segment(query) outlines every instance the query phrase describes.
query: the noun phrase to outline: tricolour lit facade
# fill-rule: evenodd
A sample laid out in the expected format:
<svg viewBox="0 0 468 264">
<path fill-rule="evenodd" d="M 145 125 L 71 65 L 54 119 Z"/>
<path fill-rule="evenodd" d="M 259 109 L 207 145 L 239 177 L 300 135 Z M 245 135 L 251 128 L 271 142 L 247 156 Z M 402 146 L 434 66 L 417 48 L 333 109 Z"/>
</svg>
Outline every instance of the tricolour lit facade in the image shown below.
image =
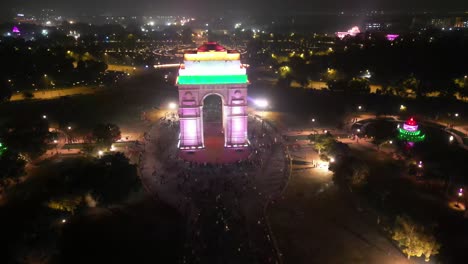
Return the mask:
<svg viewBox="0 0 468 264">
<path fill-rule="evenodd" d="M 223 123 L 223 127 L 225 142 L 225 147 L 245 147 L 248 145 L 247 130 L 247 89 L 248 81 L 246 71 L 246 67 L 240 62 L 240 52 L 228 50 L 214 42 L 208 42 L 201 46 L 196 51 L 184 53 L 184 64 L 180 66 L 177 82 L 179 94 L 179 108 L 180 130 L 179 149 L 199 149 L 204 148 L 203 111 L 203 100 L 208 96 L 214 94 L 220 96 L 222 100 Z"/>
</svg>

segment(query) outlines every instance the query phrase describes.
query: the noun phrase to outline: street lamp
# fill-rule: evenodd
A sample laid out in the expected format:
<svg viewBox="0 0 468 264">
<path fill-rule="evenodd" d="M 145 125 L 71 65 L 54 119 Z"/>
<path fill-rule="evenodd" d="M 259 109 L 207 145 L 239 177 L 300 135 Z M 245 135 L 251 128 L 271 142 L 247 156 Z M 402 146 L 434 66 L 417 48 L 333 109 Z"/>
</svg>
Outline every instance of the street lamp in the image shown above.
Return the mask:
<svg viewBox="0 0 468 264">
<path fill-rule="evenodd" d="M 461 198 L 463 195 L 463 188 L 460 188 L 457 195 L 458 195 L 457 201 L 455 206 L 458 207 L 459 207 L 459 203 Z"/>
<path fill-rule="evenodd" d="M 393 144 L 393 141 L 391 140 L 390 139 L 389 144 Z"/>
<path fill-rule="evenodd" d="M 175 110 L 177 108 L 177 104 L 173 102 L 170 102 L 168 105 L 169 109 L 171 110 Z"/>
<path fill-rule="evenodd" d="M 360 104 L 358 107 L 358 110 L 361 110 L 362 108 L 362 106 Z"/>
<path fill-rule="evenodd" d="M 260 108 L 264 109 L 268 107 L 269 104 L 267 100 L 263 99 L 258 99 L 254 101 L 255 105 Z"/>
<path fill-rule="evenodd" d="M 103 151 L 101 150 L 98 151 L 99 158 L 101 158 L 103 154 Z"/>
<path fill-rule="evenodd" d="M 406 110 L 406 106 L 402 104 L 401 106 L 400 104 L 400 110 L 402 111 Z"/>
<path fill-rule="evenodd" d="M 455 117 L 458 117 L 460 115 L 457 113 L 455 113 Z"/>
<path fill-rule="evenodd" d="M 424 162 L 420 161 L 418 163 L 418 168 L 422 168 L 423 167 L 423 163 Z"/>
<path fill-rule="evenodd" d="M 67 129 L 70 130 L 72 129 L 71 126 L 68 126 Z"/>
<path fill-rule="evenodd" d="M 42 116 L 43 119 L 47 119 L 47 116 L 45 115 Z"/>
<path fill-rule="evenodd" d="M 314 122 L 317 120 L 314 118 L 313 117 L 311 121 Z"/>
<path fill-rule="evenodd" d="M 171 110 L 170 113 L 169 112 L 171 118 L 175 118 L 175 114 L 174 111 L 176 110 L 178 105 L 174 102 L 170 102 L 168 105 L 168 108 Z"/>
<path fill-rule="evenodd" d="M 450 143 L 453 142 L 454 138 L 452 134 L 449 138 L 449 141 Z"/>
</svg>

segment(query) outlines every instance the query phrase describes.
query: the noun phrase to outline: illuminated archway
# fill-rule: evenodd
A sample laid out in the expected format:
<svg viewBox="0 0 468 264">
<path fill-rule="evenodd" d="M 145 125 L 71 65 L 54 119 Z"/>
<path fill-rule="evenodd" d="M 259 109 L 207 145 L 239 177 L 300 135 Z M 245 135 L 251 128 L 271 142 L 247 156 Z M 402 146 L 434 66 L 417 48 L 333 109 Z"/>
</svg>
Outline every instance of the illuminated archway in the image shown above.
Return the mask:
<svg viewBox="0 0 468 264">
<path fill-rule="evenodd" d="M 240 62 L 240 54 L 235 51 L 229 51 L 216 43 L 207 43 L 194 52 L 184 54 L 184 62 L 179 71 L 179 76 L 177 82 L 179 94 L 179 108 L 180 132 L 179 149 L 200 149 L 205 147 L 204 140 L 203 117 L 203 102 L 206 97 L 213 94 L 220 96 L 222 101 L 222 110 L 224 137 L 224 147 L 245 147 L 248 145 L 247 132 L 247 87 L 248 83 L 245 66 Z"/>
</svg>

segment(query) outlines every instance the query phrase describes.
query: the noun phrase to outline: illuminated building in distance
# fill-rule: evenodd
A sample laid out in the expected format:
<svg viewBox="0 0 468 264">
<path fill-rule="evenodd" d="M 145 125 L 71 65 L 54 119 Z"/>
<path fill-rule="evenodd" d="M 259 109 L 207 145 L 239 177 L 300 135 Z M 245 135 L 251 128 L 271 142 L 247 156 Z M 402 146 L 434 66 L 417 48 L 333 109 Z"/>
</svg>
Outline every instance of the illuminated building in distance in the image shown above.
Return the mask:
<svg viewBox="0 0 468 264">
<path fill-rule="evenodd" d="M 338 38 L 342 39 L 347 36 L 353 36 L 353 37 L 360 33 L 359 27 L 355 26 L 349 30 L 345 32 L 336 32 L 335 34 Z"/>
<path fill-rule="evenodd" d="M 180 66 L 179 73 L 176 84 L 177 84 L 179 93 L 179 111 L 180 129 L 179 148 L 183 150 L 201 149 L 205 148 L 203 120 L 203 103 L 205 98 L 210 95 L 216 95 L 220 97 L 222 102 L 222 129 L 224 137 L 224 147 L 229 148 L 243 148 L 248 146 L 247 127 L 247 89 L 248 81 L 246 71 L 246 66 L 241 63 L 240 58 L 240 53 L 233 50 L 229 50 L 215 42 L 207 42 L 196 50 L 184 53 L 184 63 Z"/>
<path fill-rule="evenodd" d="M 399 35 L 397 34 L 388 34 L 387 33 L 386 38 L 388 41 L 393 41 L 399 37 Z"/>
</svg>

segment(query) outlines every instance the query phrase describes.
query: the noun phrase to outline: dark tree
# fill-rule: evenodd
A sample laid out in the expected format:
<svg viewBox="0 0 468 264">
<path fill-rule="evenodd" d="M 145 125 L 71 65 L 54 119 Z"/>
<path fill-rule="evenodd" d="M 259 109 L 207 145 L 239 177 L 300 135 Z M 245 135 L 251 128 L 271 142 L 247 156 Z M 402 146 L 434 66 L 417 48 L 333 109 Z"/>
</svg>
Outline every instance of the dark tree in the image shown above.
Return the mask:
<svg viewBox="0 0 468 264">
<path fill-rule="evenodd" d="M 46 141 L 49 135 L 49 126 L 47 120 L 43 119 L 38 116 L 27 115 L 25 116 L 20 116 L 6 122 L 2 128 L 0 128 L 0 136 L 3 138 L 5 145 L 9 147 L 12 151 L 24 154 L 28 156 L 32 159 L 36 158 L 43 154 L 46 150 Z"/>
<path fill-rule="evenodd" d="M 330 80 L 326 82 L 328 87 L 331 91 L 345 91 L 347 88 L 348 83 L 344 80 Z"/>
<path fill-rule="evenodd" d="M 357 94 L 366 94 L 370 92 L 370 87 L 369 82 L 367 79 L 361 78 L 354 78 L 348 82 L 348 84 L 349 92 Z"/>
<path fill-rule="evenodd" d="M 96 143 L 97 143 L 109 149 L 110 145 L 121 138 L 121 133 L 120 129 L 117 125 L 108 123 L 110 124 L 99 124 L 94 128 L 93 133 L 93 137 Z"/>
<path fill-rule="evenodd" d="M 12 93 L 11 89 L 6 86 L 7 85 L 0 84 L 0 103 L 4 102 L 9 101 L 12 95 Z"/>
<path fill-rule="evenodd" d="M 0 150 L 0 180 L 10 178 L 17 178 L 23 175 L 24 173 L 24 169 L 26 162 L 25 160 L 21 158 L 19 154 L 12 151 L 6 148 L 5 148 L 4 152 Z"/>
<path fill-rule="evenodd" d="M 185 44 L 189 44 L 193 43 L 193 35 L 192 37 L 193 31 L 191 30 L 192 29 L 187 27 L 182 30 L 182 42 Z"/>
<path fill-rule="evenodd" d="M 94 191 L 93 192 L 100 201 L 107 204 L 117 202 L 127 198 L 130 193 L 137 190 L 141 185 L 137 173 L 135 165 L 130 164 L 128 160 L 123 153 L 115 153 L 115 154 L 103 156 L 99 161 L 98 165 L 101 172 L 100 175 L 100 180 L 92 187 Z"/>
</svg>

